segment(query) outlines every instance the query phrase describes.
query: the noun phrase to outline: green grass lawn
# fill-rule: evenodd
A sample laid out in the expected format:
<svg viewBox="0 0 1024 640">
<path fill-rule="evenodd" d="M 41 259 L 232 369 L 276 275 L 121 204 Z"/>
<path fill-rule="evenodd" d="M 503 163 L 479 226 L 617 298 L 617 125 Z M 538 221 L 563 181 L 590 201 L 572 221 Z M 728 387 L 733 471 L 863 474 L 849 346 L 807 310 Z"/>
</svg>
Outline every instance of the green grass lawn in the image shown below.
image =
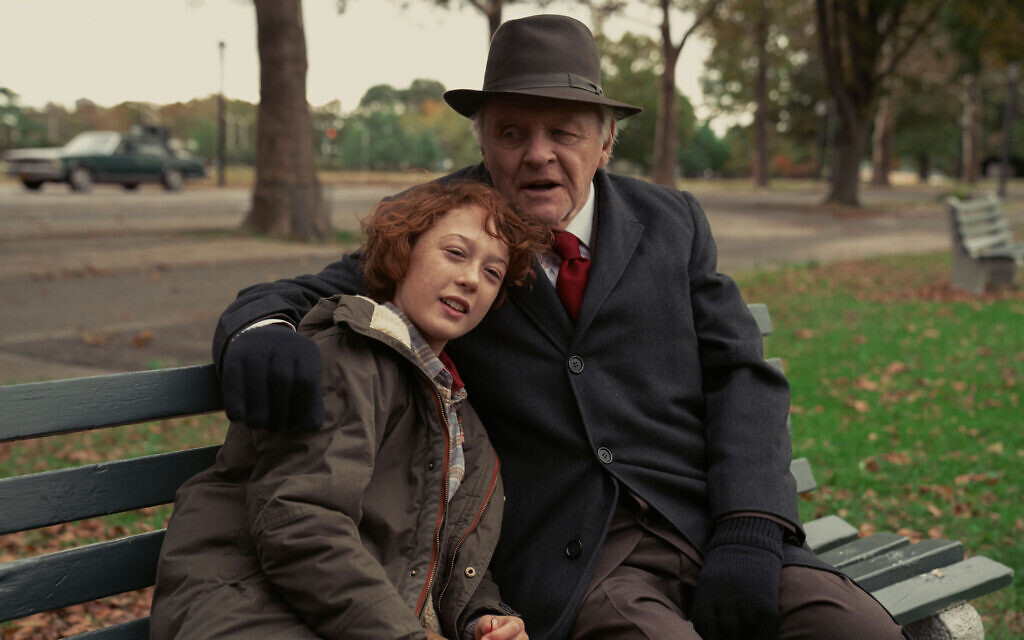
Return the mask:
<svg viewBox="0 0 1024 640">
<path fill-rule="evenodd" d="M 977 300 L 948 289 L 950 266 L 947 253 L 744 274 L 738 278 L 746 300 L 767 302 L 777 331 L 766 340 L 766 355 L 782 357 L 792 386 L 794 456 L 809 457 L 821 487 L 801 502 L 801 516 L 806 520 L 836 512 L 867 534 L 877 530 L 898 531 L 912 538 L 939 537 L 962 540 L 968 553 L 981 553 L 1016 569 L 1014 585 L 976 601 L 990 638 L 1007 640 L 1024 636 L 1024 477 L 1024 290 L 1006 291 Z"/>
<path fill-rule="evenodd" d="M 968 553 L 982 553 L 1014 568 L 1018 573 L 1012 586 L 973 602 L 982 614 L 990 640 L 1024 638 L 1024 440 L 1024 291 L 1018 289 L 975 298 L 949 290 L 950 261 L 945 253 L 822 266 L 809 265 L 740 274 L 737 279 L 747 301 L 768 303 L 777 331 L 766 341 L 766 355 L 782 357 L 793 388 L 794 454 L 809 458 L 821 487 L 800 502 L 803 519 L 837 513 L 867 533 L 877 530 L 899 531 L 915 540 L 931 536 L 962 540 Z M 0 477 L 222 441 L 226 424 L 221 414 L 0 445 Z M 170 510 L 168 506 L 0 537 L 0 560 L 161 527 Z M 144 610 L 147 594 L 136 600 L 119 600 L 105 609 L 82 612 L 69 607 L 45 623 L 70 627 L 83 616 L 108 617 L 134 606 Z M 8 624 L 0 629 L 3 639 L 15 637 L 16 628 Z"/>
</svg>

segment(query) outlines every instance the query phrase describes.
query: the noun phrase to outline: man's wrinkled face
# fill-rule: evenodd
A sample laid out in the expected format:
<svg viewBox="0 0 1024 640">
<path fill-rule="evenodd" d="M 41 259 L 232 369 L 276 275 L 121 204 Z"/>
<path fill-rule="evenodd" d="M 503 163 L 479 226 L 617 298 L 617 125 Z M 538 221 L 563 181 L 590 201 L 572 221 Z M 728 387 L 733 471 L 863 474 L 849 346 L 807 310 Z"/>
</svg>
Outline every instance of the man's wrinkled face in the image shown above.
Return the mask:
<svg viewBox="0 0 1024 640">
<path fill-rule="evenodd" d="M 586 202 L 595 172 L 609 161 L 614 133 L 614 121 L 606 135 L 602 135 L 600 110 L 596 106 L 567 101 L 526 96 L 502 96 L 489 100 L 482 108 L 479 125 L 481 153 L 497 189 L 514 202 L 522 213 L 563 230 Z"/>
</svg>

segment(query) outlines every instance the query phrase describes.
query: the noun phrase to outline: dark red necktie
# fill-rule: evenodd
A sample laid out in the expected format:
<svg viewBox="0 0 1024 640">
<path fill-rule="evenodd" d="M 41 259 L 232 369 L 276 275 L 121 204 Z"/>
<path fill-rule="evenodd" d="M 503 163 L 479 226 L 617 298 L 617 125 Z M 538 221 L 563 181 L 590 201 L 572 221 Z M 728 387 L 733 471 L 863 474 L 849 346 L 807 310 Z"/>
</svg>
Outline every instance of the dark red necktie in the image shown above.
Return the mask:
<svg viewBox="0 0 1024 640">
<path fill-rule="evenodd" d="M 554 250 L 562 259 L 556 282 L 556 290 L 573 323 L 577 321 L 586 284 L 587 276 L 590 266 L 590 260 L 581 256 L 578 239 L 572 233 L 565 231 L 555 231 Z"/>
</svg>

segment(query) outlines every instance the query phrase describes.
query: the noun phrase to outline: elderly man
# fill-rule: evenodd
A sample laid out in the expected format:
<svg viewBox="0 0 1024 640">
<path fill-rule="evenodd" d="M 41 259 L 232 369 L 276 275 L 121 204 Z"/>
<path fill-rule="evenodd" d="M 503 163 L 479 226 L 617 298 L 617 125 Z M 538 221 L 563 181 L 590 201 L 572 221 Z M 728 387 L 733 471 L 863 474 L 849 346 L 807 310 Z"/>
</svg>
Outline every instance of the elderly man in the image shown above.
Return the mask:
<svg viewBox="0 0 1024 640">
<path fill-rule="evenodd" d="M 482 91 L 454 90 L 443 96 L 452 108 L 473 120 L 484 163 L 453 174 L 492 183 L 525 213 L 549 223 L 556 232 L 554 250 L 538 257 L 539 276 L 532 286 L 510 290 L 508 303 L 490 313 L 478 329 L 448 347 L 502 459 L 507 498 L 501 542 L 490 567 L 508 602 L 522 614 L 532 638 L 643 638 L 726 639 L 775 638 L 883 639 L 903 637 L 898 625 L 862 590 L 818 561 L 804 546 L 789 466 L 791 454 L 787 430 L 788 388 L 784 378 L 763 361 L 759 332 L 732 280 L 716 272 L 716 251 L 704 213 L 690 194 L 607 173 L 617 121 L 640 109 L 602 96 L 598 53 L 590 31 L 576 20 L 559 16 L 535 16 L 502 24 L 491 42 Z M 349 255 L 318 274 L 246 289 L 221 318 L 214 345 L 229 415 L 252 425 L 314 427 L 320 422 L 317 350 L 289 327 L 321 296 L 362 290 L 357 259 Z"/>
</svg>

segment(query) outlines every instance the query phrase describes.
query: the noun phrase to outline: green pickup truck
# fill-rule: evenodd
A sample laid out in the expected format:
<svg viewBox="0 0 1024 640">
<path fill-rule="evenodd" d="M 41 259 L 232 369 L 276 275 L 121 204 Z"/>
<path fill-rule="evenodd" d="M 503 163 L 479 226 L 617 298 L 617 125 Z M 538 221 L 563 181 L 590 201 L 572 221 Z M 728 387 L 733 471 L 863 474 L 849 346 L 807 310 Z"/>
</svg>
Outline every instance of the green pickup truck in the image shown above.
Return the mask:
<svg viewBox="0 0 1024 640">
<path fill-rule="evenodd" d="M 167 130 L 161 127 L 140 126 L 127 133 L 107 131 L 91 131 L 80 133 L 61 148 L 15 149 L 5 155 L 7 173 L 15 176 L 31 191 L 39 190 L 45 182 L 67 183 L 73 191 L 86 192 L 96 183 L 120 184 L 131 191 L 143 183 L 160 183 L 167 191 L 177 191 L 183 188 L 188 178 L 202 177 L 206 174 L 204 164 L 171 147 Z"/>
</svg>

